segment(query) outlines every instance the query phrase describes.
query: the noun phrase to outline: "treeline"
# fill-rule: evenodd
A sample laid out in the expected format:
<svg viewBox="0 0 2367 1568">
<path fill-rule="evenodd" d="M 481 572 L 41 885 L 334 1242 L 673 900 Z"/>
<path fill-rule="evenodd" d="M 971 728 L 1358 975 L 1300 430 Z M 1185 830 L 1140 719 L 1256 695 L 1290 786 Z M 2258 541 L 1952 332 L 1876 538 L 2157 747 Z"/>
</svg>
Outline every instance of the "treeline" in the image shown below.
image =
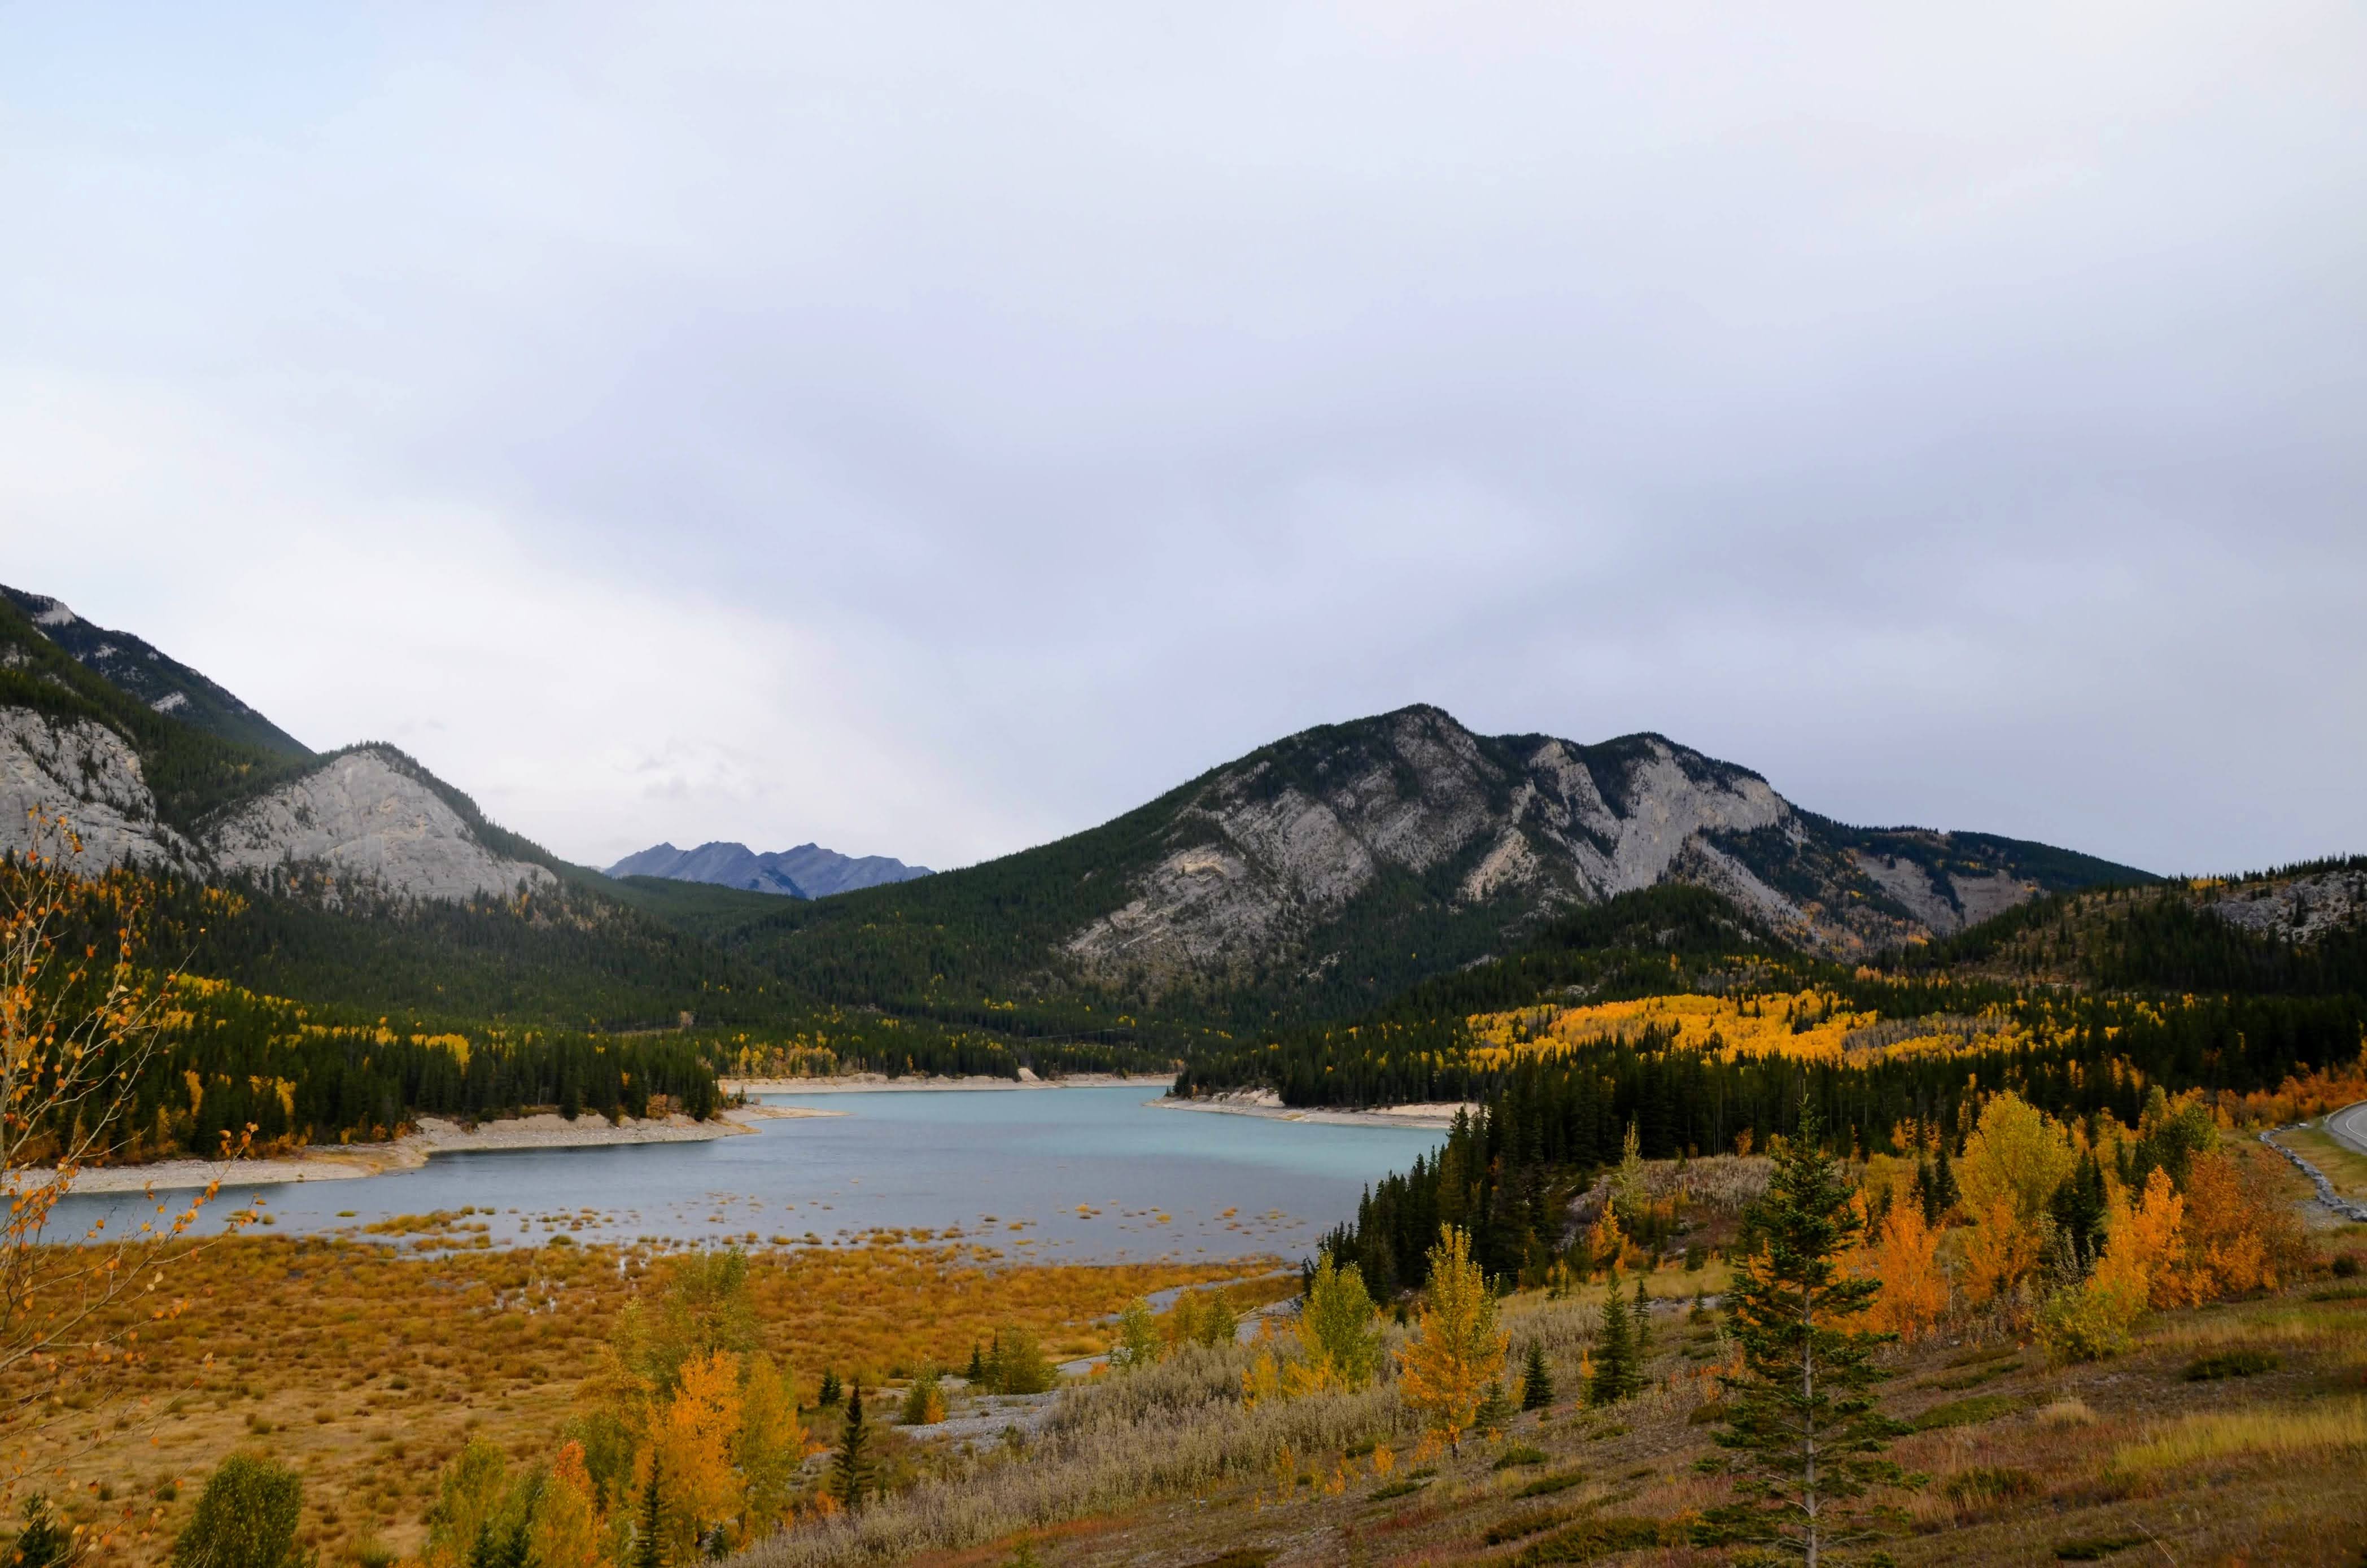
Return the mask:
<svg viewBox="0 0 2367 1568">
<path fill-rule="evenodd" d="M 425 1115 L 475 1121 L 546 1109 L 566 1116 L 643 1117 L 658 1109 L 705 1119 L 720 1108 L 716 1074 L 691 1040 L 664 1037 L 617 1039 L 573 1033 L 442 1030 L 419 1019 L 362 1021 L 215 983 L 187 979 L 174 983 L 153 1043 L 130 1068 L 113 1122 L 118 1141 L 109 1156 L 125 1163 L 212 1152 L 252 1131 L 259 1148 L 390 1138 Z M 72 1141 L 72 1125 L 47 1128 L 55 1145 Z M 51 1114 L 62 1118 L 81 1114 L 69 1103 Z"/>
</svg>

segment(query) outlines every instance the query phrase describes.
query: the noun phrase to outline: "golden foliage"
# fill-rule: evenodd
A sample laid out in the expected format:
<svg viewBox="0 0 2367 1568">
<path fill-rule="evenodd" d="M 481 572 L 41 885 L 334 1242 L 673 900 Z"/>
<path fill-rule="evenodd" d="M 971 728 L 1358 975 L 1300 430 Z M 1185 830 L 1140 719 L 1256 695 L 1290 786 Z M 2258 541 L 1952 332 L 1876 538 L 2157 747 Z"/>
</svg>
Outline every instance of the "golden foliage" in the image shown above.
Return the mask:
<svg viewBox="0 0 2367 1568">
<path fill-rule="evenodd" d="M 1471 1427 L 1488 1384 L 1501 1376 L 1510 1339 L 1498 1329 L 1496 1301 L 1479 1268 L 1470 1260 L 1468 1236 L 1462 1229 L 1443 1226 L 1440 1242 L 1429 1251 L 1430 1280 L 1414 1335 L 1399 1352 L 1399 1392 L 1406 1403 L 1422 1415 L 1427 1431 L 1459 1452 L 1459 1437 Z"/>
<path fill-rule="evenodd" d="M 2070 1135 L 2060 1124 L 2008 1091 L 1988 1097 L 1954 1167 L 1965 1207 L 1976 1217 L 1988 1216 L 2004 1203 L 2018 1226 L 2035 1227 L 2042 1223 L 2050 1199 L 2078 1161 Z"/>
<path fill-rule="evenodd" d="M 1894 1202 L 1882 1221 L 1874 1244 L 1864 1257 L 1864 1269 L 1881 1281 L 1883 1288 L 1869 1313 L 1873 1328 L 1896 1333 L 1910 1344 L 1933 1329 L 1948 1308 L 1950 1285 L 1938 1259 L 1938 1234 L 1926 1224 L 1920 1208 L 1909 1194 L 1908 1200 Z"/>
</svg>

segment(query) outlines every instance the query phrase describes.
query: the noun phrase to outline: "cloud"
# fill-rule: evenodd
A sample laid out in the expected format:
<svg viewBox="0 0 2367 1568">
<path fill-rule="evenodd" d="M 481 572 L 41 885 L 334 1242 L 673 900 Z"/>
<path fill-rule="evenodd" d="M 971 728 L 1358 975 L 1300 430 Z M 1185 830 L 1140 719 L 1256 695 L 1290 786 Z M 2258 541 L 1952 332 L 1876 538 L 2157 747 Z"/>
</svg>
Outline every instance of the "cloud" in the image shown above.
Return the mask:
<svg viewBox="0 0 2367 1568">
<path fill-rule="evenodd" d="M 2344 6 L 1792 10 L 1779 19 L 1682 4 L 1628 15 L 1540 6 L 872 7 L 831 17 L 723 6 L 410 12 L 365 23 L 262 10 L 124 30 L 54 17 L 0 69 L 14 113 L 0 187 L 28 237 L 0 263 L 16 432 L 0 481 L 12 578 L 153 636 L 318 744 L 412 725 L 430 760 L 510 824 L 585 859 L 661 837 L 802 841 L 955 864 L 1095 822 L 1281 732 L 1421 699 L 1488 728 L 1596 737 L 1649 727 L 1761 769 L 1797 801 L 1840 816 L 2017 831 L 2159 867 L 2238 865 L 2361 844 L 2352 778 L 2367 757 L 2359 329 L 2367 324 L 2367 149 L 2350 80 L 2367 24 Z M 60 546 L 100 524 L 124 554 Z"/>
</svg>

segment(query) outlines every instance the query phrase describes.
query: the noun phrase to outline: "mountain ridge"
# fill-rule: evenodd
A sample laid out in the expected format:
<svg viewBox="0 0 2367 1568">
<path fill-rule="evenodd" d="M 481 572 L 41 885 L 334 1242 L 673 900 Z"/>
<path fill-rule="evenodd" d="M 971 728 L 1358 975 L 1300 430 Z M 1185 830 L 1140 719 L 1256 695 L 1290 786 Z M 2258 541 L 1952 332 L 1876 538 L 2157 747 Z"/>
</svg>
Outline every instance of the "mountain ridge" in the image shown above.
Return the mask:
<svg viewBox="0 0 2367 1568">
<path fill-rule="evenodd" d="M 756 853 L 736 841 L 710 841 L 686 851 L 665 841 L 627 857 L 606 869 L 604 874 L 613 879 L 640 876 L 708 883 L 804 899 L 912 880 L 932 874 L 928 868 L 912 866 L 885 856 L 849 857 L 810 842 L 785 851 Z"/>
</svg>

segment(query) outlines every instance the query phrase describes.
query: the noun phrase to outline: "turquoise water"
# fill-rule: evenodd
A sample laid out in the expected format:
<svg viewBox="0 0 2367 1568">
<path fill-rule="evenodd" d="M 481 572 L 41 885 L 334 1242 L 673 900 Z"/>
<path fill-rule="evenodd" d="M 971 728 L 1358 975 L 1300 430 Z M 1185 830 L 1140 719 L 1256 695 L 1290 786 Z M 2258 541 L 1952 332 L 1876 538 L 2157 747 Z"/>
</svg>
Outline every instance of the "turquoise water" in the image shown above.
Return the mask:
<svg viewBox="0 0 2367 1568">
<path fill-rule="evenodd" d="M 763 1096 L 842 1115 L 763 1121 L 753 1134 L 708 1142 L 436 1155 L 421 1170 L 361 1179 L 256 1188 L 277 1234 L 350 1233 L 392 1216 L 474 1208 L 495 1244 L 533 1244 L 573 1221 L 579 1239 L 852 1241 L 878 1229 L 958 1231 L 1010 1257 L 1088 1261 L 1307 1254 L 1322 1233 L 1352 1214 L 1363 1187 L 1444 1141 L 1437 1131 L 1294 1122 L 1159 1108 L 1151 1085 L 1009 1092 L 893 1092 Z M 134 1218 L 137 1200 L 96 1195 L 69 1199 L 57 1223 L 79 1228 L 104 1212 Z M 217 1199 L 205 1229 L 248 1196 L 237 1189 Z"/>
</svg>

